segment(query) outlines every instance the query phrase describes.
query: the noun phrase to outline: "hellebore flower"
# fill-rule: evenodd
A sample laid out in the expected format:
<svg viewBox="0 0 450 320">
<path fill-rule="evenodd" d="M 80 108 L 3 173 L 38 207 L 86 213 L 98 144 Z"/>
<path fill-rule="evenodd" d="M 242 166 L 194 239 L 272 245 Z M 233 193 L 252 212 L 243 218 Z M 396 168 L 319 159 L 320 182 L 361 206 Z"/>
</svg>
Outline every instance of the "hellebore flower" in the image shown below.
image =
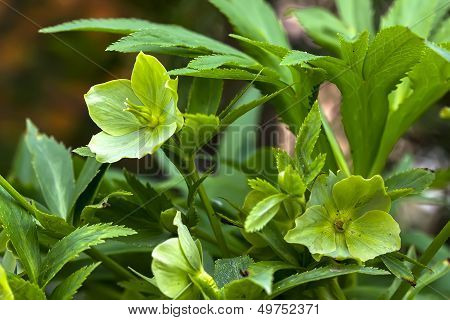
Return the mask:
<svg viewBox="0 0 450 320">
<path fill-rule="evenodd" d="M 141 53 L 138 54 L 132 73 L 131 81 L 125 79 L 115 80 L 93 86 L 85 96 L 85 100 L 92 119 L 102 131 L 91 139 L 87 147 L 95 154 L 97 161 L 105 163 L 112 163 L 124 158 L 141 158 L 146 155 L 154 152 L 178 130 L 183 126 L 183 118 L 177 107 L 178 96 L 177 91 L 178 79 L 171 79 L 163 65 L 155 57 Z"/>
<path fill-rule="evenodd" d="M 385 190 L 383 179 L 379 176 L 375 176 L 370 179 L 365 179 L 360 176 L 352 176 L 344 178 L 341 174 L 335 175 L 331 173 L 327 178 L 324 174 L 316 179 L 305 213 L 296 219 L 296 226 L 287 233 L 285 237 L 286 242 L 305 245 L 314 256 L 328 256 L 338 260 L 353 259 L 360 261 L 366 261 L 380 255 L 400 249 L 400 228 L 396 222 L 389 213 L 391 201 Z"/>
<path fill-rule="evenodd" d="M 173 223 L 178 228 L 178 238 L 173 238 L 169 239 L 155 247 L 151 254 L 153 258 L 151 267 L 158 287 L 162 293 L 171 298 L 182 299 L 198 299 L 201 293 L 205 299 L 219 299 L 221 294 L 214 280 L 203 268 L 203 258 L 201 245 L 199 241 L 194 241 L 190 234 L 188 229 L 182 222 L 181 217 L 181 213 L 177 211 Z"/>
</svg>

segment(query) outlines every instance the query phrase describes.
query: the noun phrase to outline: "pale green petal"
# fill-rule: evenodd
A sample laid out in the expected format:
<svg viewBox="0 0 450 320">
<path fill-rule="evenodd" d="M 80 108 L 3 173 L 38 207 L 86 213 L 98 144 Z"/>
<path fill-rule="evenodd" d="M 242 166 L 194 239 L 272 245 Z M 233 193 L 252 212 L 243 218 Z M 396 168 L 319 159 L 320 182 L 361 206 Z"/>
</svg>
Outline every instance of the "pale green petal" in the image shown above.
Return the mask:
<svg viewBox="0 0 450 320">
<path fill-rule="evenodd" d="M 342 210 L 351 211 L 357 217 L 366 212 L 373 210 L 379 210 L 387 212 L 390 210 L 391 201 L 389 196 L 387 195 L 382 177 L 377 175 L 368 180 L 360 176 L 350 176 L 336 183 L 332 189 L 333 196 L 337 209 Z"/>
<path fill-rule="evenodd" d="M 321 254 L 328 255 L 336 250 L 335 227 L 328 213 L 325 208 L 319 205 L 308 208 L 305 213 L 296 219 L 296 225 L 294 229 L 292 229 L 286 234 L 285 239 L 288 243 L 293 243 L 305 245 L 312 254 Z"/>
<path fill-rule="evenodd" d="M 152 129 L 150 128 L 141 129 L 122 136 L 112 136 L 102 132 L 92 137 L 92 138 L 88 146 L 91 151 L 96 154 L 97 161 L 105 163 L 113 163 L 118 161 L 123 158 L 141 158 L 148 154 L 152 154 L 167 140 L 176 132 L 176 124 L 174 123 L 169 125 L 161 125 Z"/>
<path fill-rule="evenodd" d="M 158 287 L 165 295 L 171 298 L 174 298 L 180 295 L 185 290 L 192 291 L 188 288 L 192 283 L 189 273 L 194 271 L 186 259 L 183 253 L 177 238 L 172 238 L 160 244 L 153 250 L 152 255 L 153 259 L 151 267 Z"/>
<path fill-rule="evenodd" d="M 132 73 L 131 80 L 131 85 L 135 94 L 145 105 L 151 109 L 156 108 L 162 108 L 168 104 L 173 99 L 172 92 L 166 87 L 166 83 L 170 78 L 164 66 L 154 57 L 140 52 L 137 57 Z"/>
<path fill-rule="evenodd" d="M 173 222 L 178 228 L 178 234 L 180 245 L 185 256 L 188 262 L 194 270 L 202 270 L 202 258 L 200 254 L 199 250 L 196 244 L 191 236 L 187 227 L 183 223 L 181 219 L 181 213 L 177 212 Z"/>
<path fill-rule="evenodd" d="M 388 213 L 377 210 L 368 212 L 359 218 L 351 222 L 347 227 L 345 232 L 346 240 L 349 251 L 353 258 L 363 261 L 369 260 L 383 254 L 399 250 L 401 245 L 400 235 L 400 229 L 397 223 Z"/>
<path fill-rule="evenodd" d="M 129 80 L 114 80 L 106 83 L 93 86 L 84 97 L 89 111 L 90 116 L 95 123 L 105 132 L 110 135 L 119 136 L 130 133 L 139 129 L 141 125 L 135 116 L 129 112 L 123 111 L 126 107 L 125 103 L 127 99 L 133 103 L 139 105 L 143 105 L 136 96 L 133 91 Z"/>
</svg>

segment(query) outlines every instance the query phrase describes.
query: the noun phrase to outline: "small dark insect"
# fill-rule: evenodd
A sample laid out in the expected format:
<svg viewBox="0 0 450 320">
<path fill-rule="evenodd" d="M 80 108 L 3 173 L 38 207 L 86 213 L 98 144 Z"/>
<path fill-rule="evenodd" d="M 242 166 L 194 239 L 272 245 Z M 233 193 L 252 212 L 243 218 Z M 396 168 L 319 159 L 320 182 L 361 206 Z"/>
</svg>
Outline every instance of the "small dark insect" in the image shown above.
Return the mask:
<svg viewBox="0 0 450 320">
<path fill-rule="evenodd" d="M 243 277 L 248 277 L 249 275 L 249 271 L 247 269 L 241 270 L 243 269 L 239 270 L 240 275 Z"/>
</svg>

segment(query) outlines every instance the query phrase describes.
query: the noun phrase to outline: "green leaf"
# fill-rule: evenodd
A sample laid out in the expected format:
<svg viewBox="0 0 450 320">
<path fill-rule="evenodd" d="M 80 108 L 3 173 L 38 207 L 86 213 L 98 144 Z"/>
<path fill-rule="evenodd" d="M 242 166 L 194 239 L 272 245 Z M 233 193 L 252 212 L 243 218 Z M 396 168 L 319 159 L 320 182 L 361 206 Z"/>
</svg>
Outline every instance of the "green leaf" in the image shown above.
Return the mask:
<svg viewBox="0 0 450 320">
<path fill-rule="evenodd" d="M 6 233 L 14 248 L 20 260 L 22 266 L 29 278 L 33 282 L 37 282 L 40 270 L 41 259 L 36 224 L 32 216 L 22 208 L 0 187 L 0 220 Z"/>
<path fill-rule="evenodd" d="M 372 0 L 336 0 L 336 4 L 339 15 L 344 23 L 346 24 L 349 29 L 351 34 L 355 35 L 363 31 L 368 31 L 372 34 L 374 32 L 373 17 L 374 12 L 372 6 Z"/>
<path fill-rule="evenodd" d="M 71 204 L 70 208 L 73 208 L 76 202 L 81 195 L 97 175 L 100 171 L 101 163 L 97 162 L 94 158 L 87 158 L 84 163 L 83 167 L 76 180 Z"/>
<path fill-rule="evenodd" d="M 208 115 L 215 115 L 220 105 L 222 95 L 223 87 L 223 81 L 221 80 L 198 78 L 194 78 L 190 89 L 188 102 L 187 109 L 187 113 L 193 114 L 200 113 Z"/>
<path fill-rule="evenodd" d="M 379 256 L 385 265 L 393 275 L 395 275 L 397 278 L 405 280 L 413 286 L 415 286 L 415 280 L 413 275 L 410 269 L 401 261 L 393 256 L 389 254 L 385 255 Z"/>
<path fill-rule="evenodd" d="M 291 246 L 283 239 L 283 235 L 273 221 L 271 221 L 258 233 L 261 237 L 274 252 L 284 261 L 290 264 L 297 266 L 298 264 L 298 254 L 295 249 Z"/>
<path fill-rule="evenodd" d="M 217 54 L 233 55 L 247 58 L 245 54 L 232 47 L 198 33 L 191 31 L 179 26 L 173 25 L 153 24 L 141 31 L 135 32 L 128 36 L 122 38 L 108 47 L 107 51 L 132 52 L 141 52 L 139 51 L 181 55 L 188 56 L 193 56 L 216 53 Z"/>
<path fill-rule="evenodd" d="M 258 178 L 254 179 L 249 179 L 248 182 L 249 186 L 254 190 L 258 191 L 266 195 L 272 195 L 279 194 L 279 190 L 272 185 L 272 184 L 265 180 Z"/>
<path fill-rule="evenodd" d="M 188 76 L 206 78 L 212 79 L 235 80 L 245 80 L 250 81 L 255 79 L 255 81 L 279 84 L 278 79 L 272 76 L 264 75 L 251 72 L 242 69 L 230 68 L 219 68 L 207 70 L 199 70 L 187 67 L 186 68 L 176 69 L 169 71 L 169 75 L 182 76 Z"/>
<path fill-rule="evenodd" d="M 90 157 L 95 158 L 96 155 L 87 147 L 81 147 L 74 149 L 72 152 L 79 155 L 79 156 L 86 157 Z"/>
<path fill-rule="evenodd" d="M 450 265 L 448 259 L 442 261 L 438 261 L 435 265 L 432 266 L 432 272 L 426 272 L 421 275 L 417 280 L 417 284 L 415 288 L 411 289 L 409 293 L 406 296 L 407 299 L 413 299 L 421 291 L 435 281 L 447 275 L 450 271 Z"/>
<path fill-rule="evenodd" d="M 445 12 L 449 5 L 448 1 L 445 5 L 441 5 L 439 0 L 430 0 L 425 2 L 418 0 L 396 0 L 387 13 L 381 19 L 381 28 L 385 28 L 397 25 L 405 26 L 411 29 L 415 33 L 424 38 L 428 37 L 432 29 L 439 12 L 441 10 Z"/>
<path fill-rule="evenodd" d="M 341 109 L 345 130 L 352 150 L 354 169 L 355 173 L 365 176 L 369 175 L 372 163 L 377 155 L 379 145 L 389 112 L 389 103 L 387 96 L 411 68 L 419 61 L 423 47 L 423 41 L 406 28 L 398 26 L 382 30 L 375 38 L 366 51 L 368 33 L 363 33 L 357 41 L 351 43 L 341 40 L 343 60 L 328 57 L 311 61 L 314 66 L 320 67 L 326 70 L 330 81 L 337 85 L 343 96 Z M 361 127 L 367 128 L 362 134 Z"/>
<path fill-rule="evenodd" d="M 289 194 L 299 196 L 303 196 L 306 189 L 305 183 L 299 173 L 289 164 L 284 170 L 279 173 L 278 177 L 278 181 L 280 188 Z"/>
<path fill-rule="evenodd" d="M 320 57 L 314 55 L 307 52 L 295 50 L 290 50 L 289 53 L 284 56 L 280 64 L 283 65 L 291 66 L 296 65 L 303 65 L 308 62 L 316 59 Z"/>
<path fill-rule="evenodd" d="M 200 70 L 206 70 L 215 69 L 224 66 L 229 67 L 248 68 L 256 70 L 261 70 L 263 67 L 256 61 L 249 58 L 240 57 L 235 55 L 224 55 L 215 54 L 211 55 L 205 55 L 197 57 L 190 61 L 187 67 L 190 68 Z"/>
<path fill-rule="evenodd" d="M 310 7 L 293 11 L 293 13 L 307 33 L 317 44 L 333 52 L 339 54 L 340 48 L 339 40 L 336 34 L 341 34 L 349 39 L 352 39 L 352 33 L 348 30 L 346 26 L 342 21 L 326 10 L 321 8 Z"/>
<path fill-rule="evenodd" d="M 285 47 L 289 47 L 286 35 L 273 9 L 263 0 L 248 0 L 244 2 L 237 0 L 210 0 L 210 2 L 218 8 L 228 19 L 236 32 L 246 37 L 260 41 L 264 41 Z M 247 18 L 251 16 L 251 20 Z"/>
<path fill-rule="evenodd" d="M 257 204 L 249 213 L 245 221 L 245 230 L 248 232 L 253 232 L 261 230 L 276 214 L 280 207 L 281 202 L 287 199 L 289 197 L 284 194 L 279 193 L 270 196 L 264 199 Z"/>
<path fill-rule="evenodd" d="M 185 124 L 181 132 L 180 141 L 181 139 L 181 147 L 183 151 L 189 154 L 194 152 L 212 139 L 217 132 L 220 122 L 219 118 L 213 115 L 199 114 L 185 114 Z"/>
<path fill-rule="evenodd" d="M 290 269 L 294 269 L 298 267 L 282 262 L 278 261 L 260 261 L 249 266 L 249 274 L 248 279 L 262 288 L 266 291 L 266 293 L 270 295 L 272 292 L 272 285 L 274 278 L 274 273 L 280 270 Z"/>
<path fill-rule="evenodd" d="M 316 102 L 302 124 L 296 139 L 295 151 L 296 159 L 299 165 L 298 166 L 306 183 L 309 184 L 319 173 L 325 163 L 325 155 L 320 155 L 315 158 L 313 157 L 313 153 L 317 140 L 318 140 L 322 124 L 318 103 Z"/>
<path fill-rule="evenodd" d="M 219 259 L 215 261 L 214 278 L 220 289 L 232 281 L 244 278 L 248 275 L 248 269 L 250 265 L 255 261 L 248 256 L 239 256 L 239 257 L 224 259 Z"/>
<path fill-rule="evenodd" d="M 46 298 L 44 291 L 40 288 L 39 288 L 37 284 L 31 282 L 23 279 L 16 275 L 12 274 L 8 274 L 8 281 L 12 291 L 14 295 L 15 300 L 45 300 Z"/>
<path fill-rule="evenodd" d="M 274 284 L 272 294 L 268 297 L 273 299 L 273 298 L 291 289 L 304 284 L 325 279 L 332 278 L 343 275 L 354 273 L 358 273 L 372 275 L 386 275 L 390 274 L 386 271 L 374 268 L 355 265 L 339 265 L 337 266 L 328 266 L 315 269 L 298 274 L 293 275 L 282 280 Z"/>
<path fill-rule="evenodd" d="M 70 151 L 66 149 L 63 145 L 57 142 L 52 138 L 39 133 L 36 127 L 28 119 L 27 126 L 26 142 L 32 156 L 32 162 L 35 173 L 40 186 L 42 196 L 45 200 L 47 206 L 51 213 L 59 216 L 64 219 L 68 217 L 70 210 L 75 184 L 71 156 Z"/>
<path fill-rule="evenodd" d="M 64 265 L 76 257 L 82 252 L 91 247 L 105 242 L 105 239 L 131 235 L 137 233 L 131 229 L 107 224 L 95 224 L 97 225 L 83 226 L 77 229 L 56 243 L 49 251 L 42 264 L 39 282 L 41 286 L 45 286 L 61 269 Z"/>
<path fill-rule="evenodd" d="M 411 194 L 419 194 L 424 190 L 429 187 L 434 180 L 435 176 L 433 172 L 429 170 L 416 168 L 410 170 L 397 173 L 385 180 L 385 184 L 387 188 L 389 194 L 392 200 L 394 200 L 400 197 Z"/>
<path fill-rule="evenodd" d="M 94 224 L 102 221 L 96 216 L 96 211 L 110 207 L 109 199 L 116 198 L 129 197 L 133 195 L 132 193 L 125 191 L 120 190 L 111 193 L 102 199 L 99 203 L 85 206 L 82 211 L 80 217 L 80 224 Z"/>
<path fill-rule="evenodd" d="M 49 298 L 52 300 L 71 300 L 83 283 L 87 278 L 101 262 L 98 262 L 81 268 L 63 280 L 52 292 Z"/>
<path fill-rule="evenodd" d="M 10 287 L 7 277 L 7 275 L 1 264 L 0 265 L 0 300 L 14 300 L 14 295 Z"/>
<path fill-rule="evenodd" d="M 121 136 L 137 130 L 142 126 L 139 121 L 132 113 L 124 111 L 127 107 L 126 102 L 130 102 L 136 105 L 141 105 L 142 103 L 133 91 L 130 80 L 120 79 L 111 81 L 91 87 L 89 91 L 85 95 L 85 99 L 91 119 L 95 122 L 97 126 L 107 133 L 114 136 Z"/>
<path fill-rule="evenodd" d="M 384 165 L 392 149 L 398 140 L 424 112 L 432 106 L 442 97 L 447 93 L 450 88 L 450 84 L 448 80 L 450 73 L 450 64 L 439 54 L 427 46 L 421 57 L 420 62 L 416 64 L 408 74 L 409 88 L 413 89 L 411 93 L 405 96 L 399 101 L 397 105 L 391 105 L 382 138 L 379 144 L 378 153 L 372 168 L 372 174 L 381 172 Z M 444 45 L 443 49 L 449 49 L 450 45 Z"/>
<path fill-rule="evenodd" d="M 154 25 L 154 24 L 145 20 L 137 19 L 115 18 L 109 18 L 107 19 L 82 19 L 64 23 L 54 26 L 44 28 L 39 30 L 39 32 L 44 33 L 52 33 L 70 31 L 97 31 L 114 33 L 123 34 L 128 34 Z"/>
</svg>

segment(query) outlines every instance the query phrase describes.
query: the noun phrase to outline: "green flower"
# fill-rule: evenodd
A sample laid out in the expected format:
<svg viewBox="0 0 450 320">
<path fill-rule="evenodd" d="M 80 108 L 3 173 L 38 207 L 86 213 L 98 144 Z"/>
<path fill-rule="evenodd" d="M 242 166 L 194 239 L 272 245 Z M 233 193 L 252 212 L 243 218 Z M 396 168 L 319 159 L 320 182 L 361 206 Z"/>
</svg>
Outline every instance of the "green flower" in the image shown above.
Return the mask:
<svg viewBox="0 0 450 320">
<path fill-rule="evenodd" d="M 177 212 L 173 221 L 178 230 L 178 238 L 169 239 L 155 247 L 152 253 L 153 258 L 151 267 L 158 287 L 166 296 L 176 299 L 198 299 L 201 295 L 206 299 L 220 299 L 220 292 L 214 280 L 203 268 L 203 256 L 200 241 L 194 241 L 190 234 L 188 229 L 182 222 L 181 217 L 181 213 Z"/>
<path fill-rule="evenodd" d="M 137 57 L 132 73 L 131 80 L 120 79 L 93 86 L 85 96 L 85 100 L 92 119 L 103 131 L 92 137 L 88 147 L 99 162 L 113 163 L 123 158 L 141 158 L 146 155 L 154 152 L 178 130 L 183 126 L 183 118 L 177 107 L 178 96 L 177 91 L 178 80 L 170 78 L 164 66 L 154 57 L 140 52 Z"/>
<path fill-rule="evenodd" d="M 351 259 L 365 261 L 386 253 L 395 251 L 400 249 L 400 229 L 397 223 L 389 214 L 391 201 L 385 190 L 384 181 L 380 176 L 375 176 L 370 179 L 365 179 L 360 176 L 352 176 L 345 178 L 339 173 L 337 177 L 332 173 L 327 177 L 323 175 L 317 178 L 312 190 L 310 199 L 307 204 L 307 209 L 304 214 L 296 219 L 296 226 L 285 235 L 286 242 L 305 245 L 313 255 L 328 256 L 338 260 Z"/>
</svg>

